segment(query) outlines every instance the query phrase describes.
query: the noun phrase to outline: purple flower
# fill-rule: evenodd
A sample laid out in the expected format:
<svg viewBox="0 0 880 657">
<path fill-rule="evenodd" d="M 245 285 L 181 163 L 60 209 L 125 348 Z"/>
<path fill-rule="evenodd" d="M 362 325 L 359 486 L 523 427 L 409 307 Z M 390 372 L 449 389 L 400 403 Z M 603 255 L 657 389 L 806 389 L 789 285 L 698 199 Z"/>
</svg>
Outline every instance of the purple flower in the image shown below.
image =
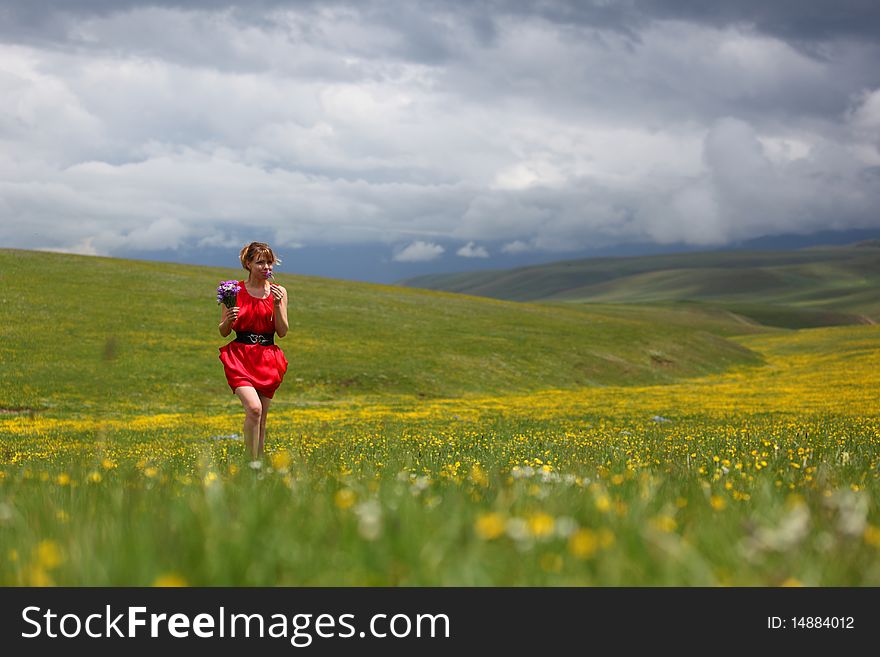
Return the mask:
<svg viewBox="0 0 880 657">
<path fill-rule="evenodd" d="M 240 288 L 237 281 L 233 280 L 226 281 L 221 281 L 217 289 L 217 303 L 223 303 L 227 308 L 231 308 L 235 305 Z"/>
</svg>

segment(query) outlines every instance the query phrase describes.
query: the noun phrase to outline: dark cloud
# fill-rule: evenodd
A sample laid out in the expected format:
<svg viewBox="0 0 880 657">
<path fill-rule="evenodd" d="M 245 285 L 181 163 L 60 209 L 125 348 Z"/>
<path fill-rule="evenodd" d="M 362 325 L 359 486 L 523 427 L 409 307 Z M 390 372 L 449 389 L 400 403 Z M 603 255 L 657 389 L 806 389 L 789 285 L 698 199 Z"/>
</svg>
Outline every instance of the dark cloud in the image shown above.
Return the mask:
<svg viewBox="0 0 880 657">
<path fill-rule="evenodd" d="M 494 19 L 505 16 L 538 17 L 561 24 L 573 24 L 603 29 L 615 29 L 635 35 L 648 22 L 655 20 L 679 20 L 721 27 L 734 24 L 749 25 L 764 33 L 795 42 L 822 41 L 839 38 L 857 38 L 876 41 L 880 32 L 880 5 L 874 0 L 738 0 L 734 2 L 708 2 L 701 0 L 546 0 L 539 2 L 528 0 L 415 0 L 411 3 L 392 0 L 366 0 L 361 2 L 335 0 L 151 0 L 5 0 L 0 11 L 8 23 L 36 26 L 51 21 L 52 15 L 63 14 L 73 16 L 103 15 L 149 7 L 202 11 L 233 10 L 244 20 L 249 16 L 258 21 L 266 11 L 282 9 L 304 10 L 346 7 L 390 22 L 412 27 L 423 21 L 419 17 L 439 13 L 452 13 L 467 16 L 477 34 L 488 40 L 495 32 Z M 416 31 L 410 34 L 423 46 L 433 49 L 431 31 Z"/>
<path fill-rule="evenodd" d="M 19 14 L 37 15 L 57 11 L 76 13 L 104 13 L 136 7 L 157 7 L 212 10 L 239 7 L 257 11 L 268 8 L 301 8 L 305 6 L 363 6 L 367 4 L 389 8 L 418 4 L 434 10 L 441 9 L 458 12 L 473 9 L 483 14 L 504 14 L 513 13 L 545 16 L 561 22 L 579 22 L 604 27 L 636 20 L 635 17 L 688 19 L 719 24 L 740 21 L 751 22 L 763 29 L 780 33 L 799 33 L 822 37 L 832 34 L 871 34 L 871 26 L 877 26 L 878 6 L 871 0 L 738 0 L 734 2 L 706 2 L 702 0 L 541 0 L 423 0 L 405 3 L 394 0 L 373 0 L 369 2 L 354 2 L 347 0 L 4 0 L 3 7 Z"/>
<path fill-rule="evenodd" d="M 639 12 L 649 17 L 683 20 L 718 26 L 733 24 L 751 25 L 761 32 L 797 43 L 855 37 L 876 42 L 880 33 L 880 4 L 873 0 L 737 0 L 733 2 L 707 2 L 700 0 L 643 0 L 637 3 Z"/>
<path fill-rule="evenodd" d="M 538 16 L 557 23 L 589 26 L 601 29 L 615 29 L 635 36 L 646 24 L 656 20 L 677 20 L 721 28 L 733 25 L 749 26 L 762 33 L 800 44 L 844 38 L 856 38 L 875 42 L 880 32 L 880 5 L 874 0 L 742 0 L 713 2 L 705 0 L 548 0 L 542 2 L 494 2 L 490 1 L 477 3 L 481 11 L 497 14 L 514 13 L 527 16 Z"/>
</svg>

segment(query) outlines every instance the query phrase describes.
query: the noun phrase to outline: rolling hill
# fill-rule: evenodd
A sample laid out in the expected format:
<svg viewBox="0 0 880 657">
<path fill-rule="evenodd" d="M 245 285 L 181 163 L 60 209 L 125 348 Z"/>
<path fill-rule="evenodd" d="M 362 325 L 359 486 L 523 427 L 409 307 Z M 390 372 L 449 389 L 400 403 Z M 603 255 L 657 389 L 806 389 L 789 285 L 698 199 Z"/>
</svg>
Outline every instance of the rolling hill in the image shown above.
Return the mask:
<svg viewBox="0 0 880 657">
<path fill-rule="evenodd" d="M 519 301 L 668 305 L 684 301 L 695 302 L 722 312 L 731 312 L 762 324 L 790 328 L 880 322 L 880 242 L 875 240 L 844 247 L 817 247 L 792 251 L 758 252 L 721 251 L 637 257 L 605 258 L 565 261 L 514 269 L 423 276 L 402 281 L 400 285 Z"/>
<path fill-rule="evenodd" d="M 281 274 L 277 277 L 290 294 L 290 333 L 279 341 L 291 364 L 275 404 L 343 403 L 372 396 L 449 397 L 595 385 L 662 383 L 760 361 L 758 355 L 724 336 L 763 330 L 738 318 L 649 308 L 622 313 L 609 306 L 591 311 L 562 305 L 527 304 L 417 289 Z M 92 415 L 132 409 L 157 413 L 185 408 L 213 409 L 233 402 L 216 350 L 227 341 L 217 331 L 220 313 L 214 295 L 218 281 L 243 275 L 239 270 L 17 250 L 0 250 L 0 300 L 7 319 L 0 327 L 0 412 L 54 411 Z"/>
</svg>

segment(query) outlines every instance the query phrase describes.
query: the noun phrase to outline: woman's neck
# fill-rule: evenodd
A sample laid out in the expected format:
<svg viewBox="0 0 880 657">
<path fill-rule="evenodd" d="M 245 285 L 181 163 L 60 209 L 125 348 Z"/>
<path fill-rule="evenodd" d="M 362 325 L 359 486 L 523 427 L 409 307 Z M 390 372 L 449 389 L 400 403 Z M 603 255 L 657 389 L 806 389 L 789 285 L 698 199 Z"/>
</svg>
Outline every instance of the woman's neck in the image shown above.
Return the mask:
<svg viewBox="0 0 880 657">
<path fill-rule="evenodd" d="M 246 285 L 251 288 L 255 288 L 265 290 L 266 286 L 267 279 L 263 278 L 259 278 L 251 273 L 246 281 Z"/>
</svg>

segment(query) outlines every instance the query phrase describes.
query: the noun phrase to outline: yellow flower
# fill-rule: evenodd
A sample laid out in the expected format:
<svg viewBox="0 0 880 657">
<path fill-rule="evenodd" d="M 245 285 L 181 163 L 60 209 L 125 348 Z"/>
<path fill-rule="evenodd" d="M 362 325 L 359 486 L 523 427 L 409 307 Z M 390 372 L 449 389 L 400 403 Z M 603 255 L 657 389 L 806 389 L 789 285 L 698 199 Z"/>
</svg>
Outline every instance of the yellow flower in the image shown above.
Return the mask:
<svg viewBox="0 0 880 657">
<path fill-rule="evenodd" d="M 187 587 L 188 585 L 187 581 L 181 576 L 175 573 L 166 573 L 156 578 L 152 585 L 154 587 Z"/>
<path fill-rule="evenodd" d="M 39 587 L 53 586 L 53 581 L 46 571 L 38 566 L 33 566 L 28 569 L 28 582 L 30 586 Z"/>
<path fill-rule="evenodd" d="M 480 516 L 475 523 L 475 531 L 480 538 L 486 540 L 492 540 L 502 535 L 505 529 L 505 520 L 499 513 L 487 513 Z"/>
<path fill-rule="evenodd" d="M 804 585 L 800 581 L 795 578 L 790 577 L 781 583 L 780 587 L 801 587 Z"/>
<path fill-rule="evenodd" d="M 92 471 L 88 476 L 88 480 L 93 483 L 97 483 L 101 482 L 102 478 L 101 474 L 100 473 L 96 471 Z"/>
<path fill-rule="evenodd" d="M 486 473 L 479 464 L 476 463 L 472 465 L 471 472 L 470 476 L 472 481 L 476 484 L 482 486 L 488 486 L 489 481 Z"/>
<path fill-rule="evenodd" d="M 723 511 L 726 507 L 726 501 L 722 497 L 717 495 L 713 495 L 710 499 L 710 505 L 714 511 Z"/>
<path fill-rule="evenodd" d="M 651 519 L 650 523 L 653 528 L 664 533 L 673 533 L 677 527 L 677 523 L 675 519 L 668 515 L 659 515 Z"/>
<path fill-rule="evenodd" d="M 599 546 L 599 540 L 596 534 L 593 530 L 586 528 L 582 528 L 573 533 L 569 538 L 568 547 L 570 553 L 577 558 L 582 559 L 587 559 L 594 555 Z"/>
<path fill-rule="evenodd" d="M 70 476 L 65 473 L 60 473 L 56 479 L 56 483 L 61 486 L 65 486 L 70 484 L 71 480 Z"/>
<path fill-rule="evenodd" d="M 151 467 L 146 467 L 143 472 L 146 477 L 150 478 L 154 477 L 158 474 L 158 470 L 156 467 L 150 466 Z"/>
<path fill-rule="evenodd" d="M 350 489 L 346 488 L 338 490 L 334 497 L 334 504 L 340 509 L 347 509 L 353 506 L 356 500 L 356 494 Z"/>
<path fill-rule="evenodd" d="M 291 462 L 291 458 L 289 452 L 285 450 L 273 453 L 270 458 L 271 465 L 273 469 L 278 471 L 285 470 L 288 468 Z"/>
<path fill-rule="evenodd" d="M 36 548 L 36 560 L 40 567 L 51 570 L 59 566 L 63 561 L 63 555 L 57 543 L 51 540 L 44 540 L 39 543 Z"/>
<path fill-rule="evenodd" d="M 863 534 L 863 538 L 866 544 L 870 545 L 877 548 L 880 548 L 880 528 L 870 524 L 865 527 Z"/>
<path fill-rule="evenodd" d="M 527 520 L 527 525 L 530 533 L 537 538 L 546 537 L 552 534 L 555 526 L 555 521 L 553 517 L 543 512 L 539 512 L 529 516 Z"/>
</svg>

